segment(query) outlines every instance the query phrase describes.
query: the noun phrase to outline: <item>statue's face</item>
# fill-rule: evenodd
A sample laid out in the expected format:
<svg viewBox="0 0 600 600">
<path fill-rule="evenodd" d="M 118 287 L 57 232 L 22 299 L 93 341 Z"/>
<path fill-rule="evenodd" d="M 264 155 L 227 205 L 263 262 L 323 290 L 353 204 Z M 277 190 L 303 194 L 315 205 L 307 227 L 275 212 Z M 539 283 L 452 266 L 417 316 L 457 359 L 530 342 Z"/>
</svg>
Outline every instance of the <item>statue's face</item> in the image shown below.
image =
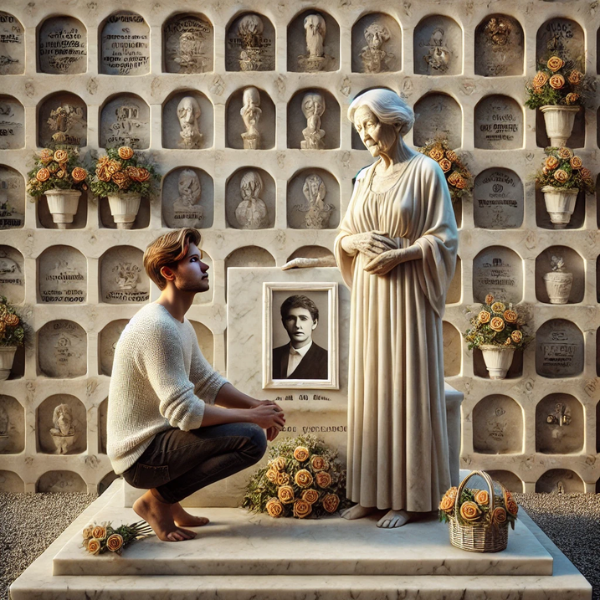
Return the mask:
<svg viewBox="0 0 600 600">
<path fill-rule="evenodd" d="M 179 121 L 181 126 L 187 125 L 194 124 L 196 119 L 200 116 L 199 111 L 194 105 L 192 99 L 185 97 L 181 102 L 178 108 L 178 115 Z"/>
<path fill-rule="evenodd" d="M 320 182 L 317 178 L 310 178 L 308 181 L 309 192 L 310 192 L 311 197 L 317 197 L 319 192 Z"/>
<path fill-rule="evenodd" d="M 392 125 L 381 123 L 374 114 L 369 107 L 363 105 L 358 108 L 354 115 L 354 125 L 361 138 L 361 140 L 365 146 L 374 157 L 378 157 L 382 154 L 389 154 L 390 151 L 397 142 L 398 134 L 396 128 Z"/>
<path fill-rule="evenodd" d="M 312 15 L 314 16 L 308 17 L 306 24 L 306 28 L 313 36 L 321 34 L 321 26 L 320 19 L 316 16 Z"/>
<path fill-rule="evenodd" d="M 376 50 L 381 48 L 384 42 L 383 36 L 383 32 L 376 30 L 371 35 L 369 41 L 369 47 Z"/>
<path fill-rule="evenodd" d="M 320 95 L 317 95 L 313 96 L 313 108 L 314 112 L 318 115 L 322 115 L 324 111 L 324 103 L 323 99 Z"/>
<path fill-rule="evenodd" d="M 256 106 L 260 105 L 260 100 L 258 90 L 252 88 L 244 91 L 243 98 L 243 102 L 245 106 Z"/>
</svg>

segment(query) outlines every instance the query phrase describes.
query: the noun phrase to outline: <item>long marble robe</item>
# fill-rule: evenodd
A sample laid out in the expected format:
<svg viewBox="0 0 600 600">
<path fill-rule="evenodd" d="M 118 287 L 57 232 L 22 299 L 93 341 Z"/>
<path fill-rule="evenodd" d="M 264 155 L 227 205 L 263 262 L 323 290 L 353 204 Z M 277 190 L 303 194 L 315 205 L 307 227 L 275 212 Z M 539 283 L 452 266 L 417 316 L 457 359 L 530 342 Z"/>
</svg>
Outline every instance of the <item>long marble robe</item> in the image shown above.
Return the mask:
<svg viewBox="0 0 600 600">
<path fill-rule="evenodd" d="M 457 226 L 445 177 L 437 162 L 419 153 L 407 161 L 397 178 L 383 194 L 371 191 L 371 182 L 377 162 L 359 173 L 348 209 L 335 242 L 335 256 L 345 282 L 351 289 L 351 316 L 349 378 L 347 496 L 362 506 L 411 511 L 429 511 L 437 508 L 440 498 L 450 485 L 444 387 L 442 324 L 446 293 L 455 269 L 458 240 Z M 400 249 L 416 244 L 422 248 L 423 258 L 402 263 L 385 276 L 372 275 L 363 270 L 369 260 L 362 252 L 350 257 L 340 243 L 344 236 L 375 230 L 394 240 Z"/>
</svg>

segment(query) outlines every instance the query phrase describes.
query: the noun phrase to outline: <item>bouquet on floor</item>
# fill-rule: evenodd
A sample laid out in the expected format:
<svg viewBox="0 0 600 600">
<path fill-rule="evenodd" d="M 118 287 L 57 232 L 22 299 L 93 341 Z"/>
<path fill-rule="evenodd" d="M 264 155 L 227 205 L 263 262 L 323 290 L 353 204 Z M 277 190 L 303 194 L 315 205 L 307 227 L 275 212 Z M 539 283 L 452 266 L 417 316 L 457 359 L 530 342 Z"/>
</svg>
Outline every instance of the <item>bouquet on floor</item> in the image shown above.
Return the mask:
<svg viewBox="0 0 600 600">
<path fill-rule="evenodd" d="M 305 518 L 311 516 L 318 517 L 334 513 L 341 507 L 346 506 L 345 491 L 346 474 L 342 465 L 337 459 L 337 451 L 333 450 L 314 436 L 308 435 L 284 440 L 272 447 L 268 464 L 257 472 L 249 481 L 242 505 L 255 513 L 266 513 L 273 518 L 288 517 Z"/>
<path fill-rule="evenodd" d="M 143 520 L 129 525 L 124 525 L 114 528 L 110 522 L 99 524 L 92 523 L 87 525 L 83 530 L 83 546 L 87 552 L 93 555 L 102 554 L 109 551 L 120 555 L 125 547 L 126 547 L 134 541 L 142 539 L 153 533 L 151 528 L 146 521 Z"/>
</svg>

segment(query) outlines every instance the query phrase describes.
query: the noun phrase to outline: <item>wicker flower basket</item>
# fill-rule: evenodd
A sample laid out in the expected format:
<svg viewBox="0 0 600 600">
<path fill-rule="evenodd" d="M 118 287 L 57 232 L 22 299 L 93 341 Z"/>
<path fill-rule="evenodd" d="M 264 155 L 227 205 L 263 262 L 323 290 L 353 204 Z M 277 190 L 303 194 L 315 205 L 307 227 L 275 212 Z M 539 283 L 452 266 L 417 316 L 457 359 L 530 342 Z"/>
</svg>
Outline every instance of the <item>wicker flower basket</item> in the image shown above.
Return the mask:
<svg viewBox="0 0 600 600">
<path fill-rule="evenodd" d="M 498 524 L 492 523 L 491 520 L 479 523 L 465 523 L 460 519 L 459 512 L 460 499 L 464 488 L 468 480 L 475 475 L 481 476 L 489 487 L 490 509 L 492 515 L 498 499 L 494 494 L 493 481 L 487 473 L 482 471 L 472 471 L 460 484 L 456 498 L 453 512 L 448 515 L 450 524 L 450 541 L 453 546 L 471 552 L 498 552 L 506 549 L 508 542 L 508 521 Z M 504 493 L 504 487 L 499 483 Z"/>
</svg>

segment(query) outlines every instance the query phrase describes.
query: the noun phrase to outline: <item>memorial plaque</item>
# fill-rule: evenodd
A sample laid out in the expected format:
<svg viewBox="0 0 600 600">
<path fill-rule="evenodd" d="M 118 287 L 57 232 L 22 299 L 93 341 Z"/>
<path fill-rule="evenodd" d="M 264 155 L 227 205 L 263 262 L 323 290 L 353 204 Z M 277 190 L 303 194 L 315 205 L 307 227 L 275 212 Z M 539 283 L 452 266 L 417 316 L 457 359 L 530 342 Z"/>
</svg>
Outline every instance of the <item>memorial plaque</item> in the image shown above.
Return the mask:
<svg viewBox="0 0 600 600">
<path fill-rule="evenodd" d="M 370 13 L 358 20 L 352 27 L 352 72 L 371 73 L 394 72 L 401 70 L 402 46 L 402 31 L 397 21 L 388 14 L 380 13 Z"/>
<path fill-rule="evenodd" d="M 11 304 L 21 304 L 24 299 L 24 266 L 23 257 L 21 253 L 13 247 L 4 245 L 0 245 L 0 295 L 6 296 Z"/>
<path fill-rule="evenodd" d="M 495 14 L 486 17 L 477 28 L 475 36 L 475 74 L 490 77 L 523 75 L 524 67 L 524 36 L 522 27 L 516 19 L 507 15 Z"/>
<path fill-rule="evenodd" d="M 19 228 L 24 227 L 25 193 L 25 185 L 23 177 L 19 172 L 10 167 L 0 165 L 0 230 L 6 229 Z"/>
<path fill-rule="evenodd" d="M 112 372 L 114 357 L 116 346 L 121 334 L 128 323 L 128 319 L 120 319 L 111 322 L 104 327 L 100 333 L 98 339 L 98 347 L 99 369 L 100 373 L 111 377 Z"/>
<path fill-rule="evenodd" d="M 552 319 L 543 324 L 536 333 L 536 372 L 544 377 L 553 378 L 573 377 L 583 372 L 584 364 L 584 341 L 582 331 L 573 323 L 563 319 Z"/>
<path fill-rule="evenodd" d="M 244 139 L 248 135 L 258 135 L 258 139 L 255 145 L 255 149 L 273 149 L 276 144 L 276 113 L 275 106 L 271 98 L 265 91 L 255 88 L 259 94 L 259 106 L 255 107 L 244 104 L 244 89 L 237 90 L 228 100 L 226 110 L 226 147 L 244 150 Z M 258 112 L 258 117 L 244 114 L 249 109 Z"/>
<path fill-rule="evenodd" d="M 0 11 L 0 75 L 20 74 L 24 73 L 25 65 L 24 29 L 19 20 L 6 12 Z"/>
<path fill-rule="evenodd" d="M 176 229 L 185 227 L 202 228 L 212 227 L 214 216 L 214 183 L 212 177 L 203 170 L 191 167 L 182 167 L 172 171 L 163 179 L 162 196 L 163 218 L 167 226 Z"/>
<path fill-rule="evenodd" d="M 507 248 L 499 246 L 493 246 L 485 249 L 478 254 L 474 260 L 473 269 L 473 297 L 476 302 L 484 302 L 487 294 L 491 294 L 503 301 L 516 303 L 520 302 L 523 296 L 523 268 L 521 258 L 513 251 Z"/>
<path fill-rule="evenodd" d="M 275 219 L 276 191 L 274 179 L 264 169 L 254 168 L 243 168 L 238 170 L 227 180 L 225 203 L 227 225 L 232 228 L 243 229 L 254 229 L 273 228 Z"/>
<path fill-rule="evenodd" d="M 500 470 L 492 470 L 486 469 L 486 472 L 491 476 L 494 481 L 498 481 L 509 491 L 513 493 L 523 493 L 523 482 L 519 477 L 510 471 Z"/>
<path fill-rule="evenodd" d="M 47 98 L 40 106 L 38 117 L 38 145 L 42 147 L 61 148 L 87 146 L 87 107 L 83 100 L 74 94 L 66 92 L 60 92 Z"/>
<path fill-rule="evenodd" d="M 49 18 L 42 25 L 38 35 L 38 67 L 41 72 L 53 74 L 72 74 L 85 73 L 87 69 L 87 32 L 85 26 L 77 19 L 64 15 L 62 16 Z"/>
<path fill-rule="evenodd" d="M 125 145 L 137 149 L 147 149 L 150 144 L 150 130 L 149 125 L 150 113 L 148 104 L 138 96 L 131 94 L 123 94 L 112 98 L 102 109 L 100 123 L 100 146 L 104 148 L 113 148 Z"/>
<path fill-rule="evenodd" d="M 475 147 L 483 149 L 515 149 L 523 147 L 523 109 L 517 102 L 508 96 L 498 95 L 492 95 L 481 100 L 475 108 Z"/>
<path fill-rule="evenodd" d="M 38 451 L 48 454 L 78 454 L 86 451 L 87 443 L 86 408 L 78 398 L 69 394 L 56 394 L 49 397 L 41 403 L 37 410 L 37 418 L 36 431 L 38 439 Z"/>
<path fill-rule="evenodd" d="M 536 63 L 545 60 L 551 55 L 556 54 L 569 61 L 575 61 L 575 66 L 580 70 L 585 71 L 585 38 L 583 30 L 580 25 L 573 20 L 559 17 L 555 17 L 545 22 L 538 30 L 536 38 Z"/>
<path fill-rule="evenodd" d="M 98 444 L 99 454 L 107 454 L 107 425 L 108 403 L 108 398 L 102 401 L 98 409 L 98 416 L 99 426 L 98 431 L 99 435 Z"/>
<path fill-rule="evenodd" d="M 434 93 L 424 96 L 415 105 L 414 146 L 424 146 L 429 142 L 439 136 L 447 138 L 450 148 L 460 148 L 462 144 L 462 111 L 460 106 L 451 96 L 441 93 Z"/>
<path fill-rule="evenodd" d="M 299 149 L 337 149 L 340 145 L 340 107 L 335 97 L 329 92 L 323 89 L 313 89 L 300 90 L 292 97 L 287 107 L 287 147 Z M 317 135 L 319 139 L 319 144 L 306 143 L 311 139 L 311 135 Z M 311 133 L 316 130 L 317 134 Z"/>
<path fill-rule="evenodd" d="M 502 168 L 491 168 L 484 171 L 476 177 L 473 195 L 473 213 L 475 226 L 488 229 L 506 229 L 519 228 L 523 224 L 524 210 L 524 190 L 522 181 L 516 173 L 511 170 Z"/>
<path fill-rule="evenodd" d="M 38 259 L 38 301 L 45 303 L 83 304 L 86 300 L 87 281 L 86 258 L 77 250 L 68 246 L 53 246 L 44 251 Z"/>
<path fill-rule="evenodd" d="M 475 452 L 486 454 L 517 454 L 523 452 L 523 410 L 516 401 L 506 395 L 494 394 L 484 398 L 473 408 L 473 446 Z"/>
<path fill-rule="evenodd" d="M 162 144 L 164 148 L 197 149 L 211 148 L 214 144 L 214 124 L 213 105 L 204 94 L 190 90 L 186 90 L 175 93 L 163 106 Z"/>
<path fill-rule="evenodd" d="M 236 18 L 228 27 L 226 38 L 226 71 L 269 71 L 275 69 L 275 30 L 271 22 L 267 17 L 253 13 L 244 13 Z"/>
<path fill-rule="evenodd" d="M 444 364 L 444 377 L 460 375 L 462 359 L 461 337 L 459 332 L 453 325 L 444 320 L 442 324 L 443 330 Z"/>
<path fill-rule="evenodd" d="M 552 469 L 543 474 L 536 483 L 535 493 L 542 493 L 565 494 L 578 493 L 582 493 L 585 491 L 584 484 L 580 477 L 572 471 L 567 469 Z"/>
<path fill-rule="evenodd" d="M 336 20 L 330 15 L 322 10 L 310 9 L 304 11 L 295 17 L 288 27 L 287 36 L 287 70 L 294 72 L 316 72 L 337 71 L 339 67 L 340 39 L 340 29 Z"/>
<path fill-rule="evenodd" d="M 169 73 L 192 74 L 213 71 L 213 54 L 214 34 L 212 24 L 203 15 L 179 14 L 168 20 L 163 29 L 165 71 Z"/>
<path fill-rule="evenodd" d="M 36 492 L 41 493 L 71 493 L 75 492 L 82 493 L 87 493 L 87 486 L 81 476 L 74 472 L 70 471 L 51 471 L 43 474 L 36 483 Z"/>
<path fill-rule="evenodd" d="M 3 96 L 0 96 L 0 150 L 22 148 L 25 146 L 24 135 L 24 109 L 22 104 L 17 100 L 11 96 Z"/>
<path fill-rule="evenodd" d="M 132 12 L 125 11 L 110 16 L 105 22 L 101 35 L 101 73 L 111 75 L 143 75 L 150 72 L 149 28 L 142 16 Z"/>
<path fill-rule="evenodd" d="M 425 18 L 416 26 L 414 34 L 414 73 L 420 75 L 459 75 L 462 71 L 462 29 L 452 18 L 440 15 L 432 15 Z"/>
<path fill-rule="evenodd" d="M 0 395 L 0 454 L 17 454 L 23 451 L 25 446 L 25 411 L 16 398 L 5 395 Z"/>
<path fill-rule="evenodd" d="M 48 377 L 67 379 L 85 375 L 87 371 L 87 334 L 80 325 L 72 321 L 66 320 L 50 321 L 40 329 L 38 336 L 38 351 L 39 367 L 42 374 Z"/>
<path fill-rule="evenodd" d="M 143 252 L 139 249 L 129 246 L 118 246 L 110 249 L 102 257 L 100 263 L 100 279 L 101 301 L 110 304 L 137 304 L 147 302 L 149 298 L 149 280 L 143 265 Z"/>
<path fill-rule="evenodd" d="M 206 326 L 204 324 L 197 321 L 190 321 L 194 328 L 200 349 L 203 355 L 210 364 L 214 366 L 214 336 L 211 330 Z"/>
<path fill-rule="evenodd" d="M 576 398 L 568 394 L 559 393 L 549 395 L 540 401 L 536 408 L 536 451 L 548 454 L 568 454 L 582 451 L 585 437 L 584 414 L 582 405 Z"/>
<path fill-rule="evenodd" d="M 275 258 L 265 249 L 255 246 L 248 246 L 237 249 L 227 256 L 225 263 L 226 274 L 229 268 L 238 267 L 248 267 L 252 268 L 269 267 L 275 267 L 276 263 Z M 227 274 L 225 283 L 227 295 Z"/>
</svg>

